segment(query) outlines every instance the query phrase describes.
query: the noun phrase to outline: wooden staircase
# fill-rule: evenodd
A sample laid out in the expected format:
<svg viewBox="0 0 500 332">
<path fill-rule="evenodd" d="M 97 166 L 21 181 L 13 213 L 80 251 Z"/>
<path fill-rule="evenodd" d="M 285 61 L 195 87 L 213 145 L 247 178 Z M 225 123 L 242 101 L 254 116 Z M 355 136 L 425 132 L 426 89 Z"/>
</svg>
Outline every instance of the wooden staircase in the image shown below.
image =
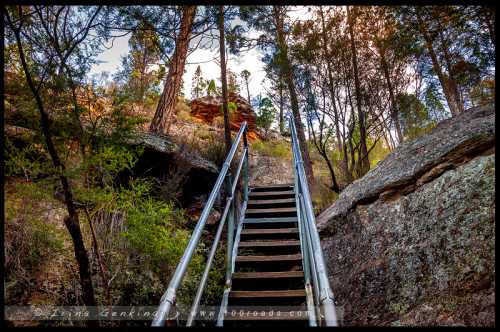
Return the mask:
<svg viewBox="0 0 500 332">
<path fill-rule="evenodd" d="M 308 322 L 300 237 L 298 225 L 296 202 L 292 184 L 282 184 L 262 187 L 251 187 L 244 219 L 237 244 L 234 272 L 232 276 L 231 290 L 228 299 L 227 311 L 224 317 L 224 326 L 238 327 L 251 326 L 307 326 Z"/>
<path fill-rule="evenodd" d="M 212 210 L 224 184 L 226 189 L 225 204 L 196 292 L 186 318 L 185 325 L 190 326 L 205 318 L 201 317 L 200 305 L 223 232 L 226 228 L 226 237 L 225 286 L 217 313 L 216 326 L 245 326 L 256 327 L 260 325 L 309 326 L 338 326 L 334 297 L 329 282 L 319 236 L 315 223 L 314 211 L 303 164 L 294 121 L 289 119 L 294 172 L 294 185 L 284 184 L 261 187 L 249 187 L 249 149 L 246 135 L 247 123 L 243 122 L 234 140 L 183 254 L 162 297 L 151 324 L 155 327 L 165 326 L 167 322 L 184 320 L 178 311 L 174 312 L 178 290 L 194 256 Z M 235 202 L 240 193 L 244 199 L 241 209 Z M 233 176 L 229 171 L 233 161 L 237 166 Z M 234 159 L 241 142 L 242 146 L 237 163 Z M 243 186 L 237 190 L 239 179 L 243 179 Z"/>
</svg>

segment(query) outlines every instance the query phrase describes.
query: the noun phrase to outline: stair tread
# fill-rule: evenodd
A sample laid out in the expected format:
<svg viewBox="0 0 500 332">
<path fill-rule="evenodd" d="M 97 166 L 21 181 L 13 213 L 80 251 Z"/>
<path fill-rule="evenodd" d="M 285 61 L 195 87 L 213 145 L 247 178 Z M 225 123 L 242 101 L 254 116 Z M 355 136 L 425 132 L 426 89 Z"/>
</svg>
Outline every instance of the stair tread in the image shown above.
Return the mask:
<svg viewBox="0 0 500 332">
<path fill-rule="evenodd" d="M 241 232 L 242 235 L 255 234 L 290 234 L 297 233 L 299 232 L 298 228 L 294 227 L 296 228 L 267 228 L 247 229 L 243 229 Z"/>
<path fill-rule="evenodd" d="M 296 289 L 292 290 L 284 290 L 262 291 L 231 291 L 228 295 L 232 298 L 256 298 L 279 297 L 299 297 L 306 296 L 306 293 L 304 289 Z"/>
<path fill-rule="evenodd" d="M 301 241 L 297 240 L 283 240 L 279 241 L 273 240 L 269 240 L 267 241 L 242 241 L 239 243 L 239 247 L 264 247 L 285 246 L 299 246 Z"/>
<path fill-rule="evenodd" d="M 261 192 L 255 192 L 251 191 L 249 194 L 250 197 L 259 196 L 263 197 L 267 196 L 271 196 L 290 195 L 294 195 L 294 191 L 292 190 L 288 191 L 279 191 Z"/>
<path fill-rule="evenodd" d="M 232 276 L 233 279 L 258 279 L 279 278 L 296 278 L 305 276 L 303 271 L 280 271 L 278 272 L 234 272 Z"/>
<path fill-rule="evenodd" d="M 292 183 L 286 183 L 284 184 L 274 184 L 262 186 L 250 186 L 251 189 L 256 189 L 273 188 L 288 187 L 292 187 L 295 185 Z"/>
<path fill-rule="evenodd" d="M 293 213 L 297 212 L 296 207 L 287 207 L 285 208 L 267 208 L 251 209 L 247 209 L 245 213 L 246 214 L 260 214 L 279 213 Z"/>
<path fill-rule="evenodd" d="M 291 254 L 287 255 L 244 255 L 246 256 L 238 255 L 236 258 L 236 262 L 253 262 L 274 261 L 297 261 L 302 259 L 302 255 L 300 254 Z"/>
<path fill-rule="evenodd" d="M 248 205 L 252 205 L 269 204 L 274 204 L 291 203 L 295 203 L 295 198 L 287 198 L 283 199 L 277 199 L 259 200 L 250 200 L 248 201 Z"/>
<path fill-rule="evenodd" d="M 245 218 L 243 222 L 246 223 L 263 223 L 282 222 L 298 222 L 298 218 L 296 217 L 263 217 L 255 218 L 251 217 L 253 218 Z"/>
</svg>

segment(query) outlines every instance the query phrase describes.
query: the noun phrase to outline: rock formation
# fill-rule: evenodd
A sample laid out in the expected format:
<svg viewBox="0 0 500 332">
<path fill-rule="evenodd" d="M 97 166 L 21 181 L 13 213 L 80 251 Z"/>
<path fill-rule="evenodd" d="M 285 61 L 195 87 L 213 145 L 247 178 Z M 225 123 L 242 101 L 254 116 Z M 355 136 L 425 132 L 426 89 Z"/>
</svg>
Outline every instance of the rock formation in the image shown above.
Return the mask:
<svg viewBox="0 0 500 332">
<path fill-rule="evenodd" d="M 229 101 L 235 103 L 237 107 L 236 111 L 230 114 L 231 131 L 238 131 L 242 122 L 247 121 L 249 132 L 248 138 L 255 139 L 258 135 L 256 131 L 256 115 L 251 106 L 243 97 L 233 93 L 229 93 Z M 222 117 L 222 98 L 218 96 L 205 96 L 203 97 L 192 100 L 190 104 L 191 110 L 191 115 L 197 118 L 201 119 L 207 123 L 211 124 L 216 117 Z"/>
<path fill-rule="evenodd" d="M 166 193 L 178 193 L 178 197 L 174 197 L 183 206 L 189 206 L 198 200 L 199 196 L 207 196 L 210 192 L 215 182 L 219 172 L 217 165 L 199 155 L 196 151 L 192 151 L 187 148 L 174 142 L 164 135 L 145 132 L 147 133 L 139 133 L 133 138 L 129 139 L 129 145 L 140 145 L 144 147 L 144 151 L 140 156 L 132 171 L 135 175 L 142 175 L 155 177 L 162 182 Z M 129 175 L 128 172 L 121 176 L 125 178 Z"/>
<path fill-rule="evenodd" d="M 495 145 L 494 104 L 466 111 L 454 118 L 443 121 L 430 133 L 402 145 L 363 177 L 353 183 L 343 191 L 336 202 L 317 218 L 331 283 L 343 325 L 495 325 Z"/>
</svg>

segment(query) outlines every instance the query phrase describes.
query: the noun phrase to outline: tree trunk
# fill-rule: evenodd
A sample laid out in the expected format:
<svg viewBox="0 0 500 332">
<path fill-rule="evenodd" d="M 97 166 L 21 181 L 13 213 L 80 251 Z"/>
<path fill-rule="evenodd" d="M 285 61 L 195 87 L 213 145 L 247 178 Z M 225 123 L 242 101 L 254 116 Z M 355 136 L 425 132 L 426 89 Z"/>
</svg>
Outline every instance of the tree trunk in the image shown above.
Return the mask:
<svg viewBox="0 0 500 332">
<path fill-rule="evenodd" d="M 96 306 L 96 302 L 94 293 L 87 250 L 85 248 L 77 211 L 73 201 L 73 196 L 71 187 L 67 177 L 63 174 L 65 170 L 65 166 L 60 159 L 52 139 L 50 132 L 50 120 L 45 110 L 41 97 L 38 92 L 32 79 L 25 56 L 20 35 L 20 28 L 17 29 L 12 23 L 8 14 L 7 18 L 15 36 L 22 66 L 29 87 L 34 96 L 37 107 L 40 113 L 42 132 L 44 136 L 48 151 L 55 169 L 61 172 L 59 176 L 64 195 L 64 200 L 68 211 L 68 215 L 64 220 L 67 229 L 71 236 L 74 248 L 75 257 L 78 263 L 81 287 L 82 287 L 83 299 L 86 306 Z M 96 321 L 89 321 L 89 325 L 98 325 Z"/>
<path fill-rule="evenodd" d="M 184 72 L 185 62 L 187 55 L 192 24 L 194 20 L 197 6 L 184 6 L 180 30 L 176 40 L 175 50 L 170 63 L 169 70 L 164 85 L 164 89 L 162 93 L 154 116 L 150 126 L 150 131 L 162 134 L 168 134 L 171 123 L 171 119 L 177 102 L 177 97 L 181 88 L 182 78 Z"/>
<path fill-rule="evenodd" d="M 425 41 L 425 43 L 432 61 L 434 71 L 435 71 L 441 84 L 447 103 L 452 114 L 452 116 L 456 116 L 459 112 L 459 108 L 455 101 L 453 94 L 449 87 L 449 80 L 444 74 L 442 70 L 436 54 L 433 47 L 431 39 L 429 35 L 422 19 L 419 8 L 417 8 L 416 12 L 418 27 Z"/>
<path fill-rule="evenodd" d="M 251 104 L 249 89 L 249 84 L 248 79 L 249 78 L 245 79 L 247 94 L 247 99 L 249 104 Z"/>
<path fill-rule="evenodd" d="M 314 180 L 312 164 L 306 142 L 303 125 L 301 119 L 297 95 L 296 93 L 291 65 L 287 55 L 287 48 L 285 40 L 283 24 L 282 18 L 279 12 L 279 6 L 273 6 L 278 46 L 281 58 L 283 76 L 289 91 L 293 118 L 297 131 L 300 148 L 303 160 L 308 183 L 310 187 L 314 187 Z"/>
<path fill-rule="evenodd" d="M 320 13 L 322 26 L 322 30 L 321 35 L 322 35 L 323 47 L 324 59 L 327 65 L 328 79 L 328 85 L 331 98 L 332 105 L 333 107 L 337 142 L 337 146 L 339 153 L 343 150 L 343 141 L 341 140 L 339 124 L 339 114 L 338 110 L 336 106 L 335 97 L 333 78 L 331 63 L 329 60 L 327 45 L 327 40 L 325 24 L 324 20 L 324 16 L 322 7 L 320 7 Z M 341 162 L 344 178 L 349 179 L 348 162 L 344 157 Z"/>
<path fill-rule="evenodd" d="M 279 91 L 279 127 L 280 133 L 282 136 L 285 132 L 284 113 L 284 103 L 283 88 L 283 84 L 281 78 L 279 78 L 279 83 L 278 87 Z"/>
<path fill-rule="evenodd" d="M 352 134 L 348 139 L 349 151 L 351 158 L 350 168 L 349 171 L 351 175 L 356 168 L 355 151 L 353 145 L 352 138 Z M 359 173 L 358 176 L 359 178 Z"/>
<path fill-rule="evenodd" d="M 219 39 L 220 49 L 221 74 L 222 90 L 222 102 L 224 118 L 225 136 L 226 149 L 226 153 L 229 153 L 232 144 L 230 127 L 230 123 L 228 105 L 228 95 L 227 86 L 226 67 L 225 54 L 224 19 L 224 10 L 223 6 L 219 6 L 219 16 L 218 20 L 220 37 Z"/>
<path fill-rule="evenodd" d="M 362 158 L 359 160 L 360 170 L 360 177 L 364 175 L 370 168 L 370 163 L 369 161 L 366 143 L 366 136 L 365 115 L 361 105 L 362 101 L 361 92 L 358 69 L 356 49 L 355 45 L 353 29 L 354 21 L 350 14 L 349 6 L 347 6 L 347 16 L 351 47 L 353 68 L 354 74 L 356 95 L 358 118 L 360 134 L 360 147 L 359 156 Z"/>
<path fill-rule="evenodd" d="M 403 143 L 404 139 L 401 128 L 398 115 L 398 110 L 395 98 L 394 93 L 393 87 L 390 78 L 388 67 L 385 56 L 385 50 L 381 47 L 379 47 L 380 58 L 381 64 L 389 91 L 391 106 L 391 117 L 395 125 L 396 131 L 398 138 L 399 144 Z"/>
<path fill-rule="evenodd" d="M 331 162 L 326 153 L 323 155 L 322 155 L 326 162 L 329 170 L 332 183 L 332 187 L 331 188 L 334 192 L 339 193 L 340 193 L 340 189 L 337 181 L 336 178 Z"/>
<path fill-rule="evenodd" d="M 460 89 L 453 71 L 451 57 L 448 50 L 448 46 L 441 30 L 439 34 L 441 41 L 441 49 L 442 49 L 446 65 L 448 72 L 448 83 L 451 94 L 452 93 L 453 97 L 458 109 L 458 112 L 461 113 L 464 111 L 462 98 L 461 97 Z"/>
</svg>

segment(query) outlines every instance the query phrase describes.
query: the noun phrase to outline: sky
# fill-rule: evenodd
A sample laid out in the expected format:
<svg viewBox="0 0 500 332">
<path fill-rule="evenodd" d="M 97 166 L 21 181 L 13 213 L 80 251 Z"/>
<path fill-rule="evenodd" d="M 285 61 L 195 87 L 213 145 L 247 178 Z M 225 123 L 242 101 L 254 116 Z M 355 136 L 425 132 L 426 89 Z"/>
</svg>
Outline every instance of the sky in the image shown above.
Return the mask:
<svg viewBox="0 0 500 332">
<path fill-rule="evenodd" d="M 249 51 L 242 53 L 237 57 L 226 52 L 228 59 L 228 69 L 239 75 L 245 69 L 251 72 L 249 83 L 249 90 L 252 98 L 260 94 L 265 95 L 265 87 L 269 87 L 270 83 L 265 78 L 264 63 L 261 61 L 262 55 L 256 47 Z M 213 79 L 218 83 L 220 79 L 220 66 L 214 61 L 206 62 L 214 58 L 219 56 L 218 44 L 212 50 L 200 48 L 197 49 L 187 57 L 185 69 L 183 91 L 185 96 L 191 97 L 191 85 L 194 74 L 199 62 L 204 62 L 204 63 L 199 64 L 204 78 L 209 80 Z M 107 45 L 108 49 L 101 53 L 97 58 L 100 63 L 93 66 L 90 71 L 89 75 L 99 74 L 105 71 L 108 72 L 110 77 L 120 69 L 121 63 L 121 58 L 127 55 L 128 51 L 128 42 L 130 34 L 125 36 L 115 38 L 111 48 L 111 42 Z M 299 19 L 301 20 L 310 17 L 306 6 L 295 6 L 290 13 L 290 17 L 294 20 Z M 241 96 L 246 97 L 246 90 L 242 86 Z M 250 31 L 251 34 L 259 35 L 258 31 Z"/>
</svg>

